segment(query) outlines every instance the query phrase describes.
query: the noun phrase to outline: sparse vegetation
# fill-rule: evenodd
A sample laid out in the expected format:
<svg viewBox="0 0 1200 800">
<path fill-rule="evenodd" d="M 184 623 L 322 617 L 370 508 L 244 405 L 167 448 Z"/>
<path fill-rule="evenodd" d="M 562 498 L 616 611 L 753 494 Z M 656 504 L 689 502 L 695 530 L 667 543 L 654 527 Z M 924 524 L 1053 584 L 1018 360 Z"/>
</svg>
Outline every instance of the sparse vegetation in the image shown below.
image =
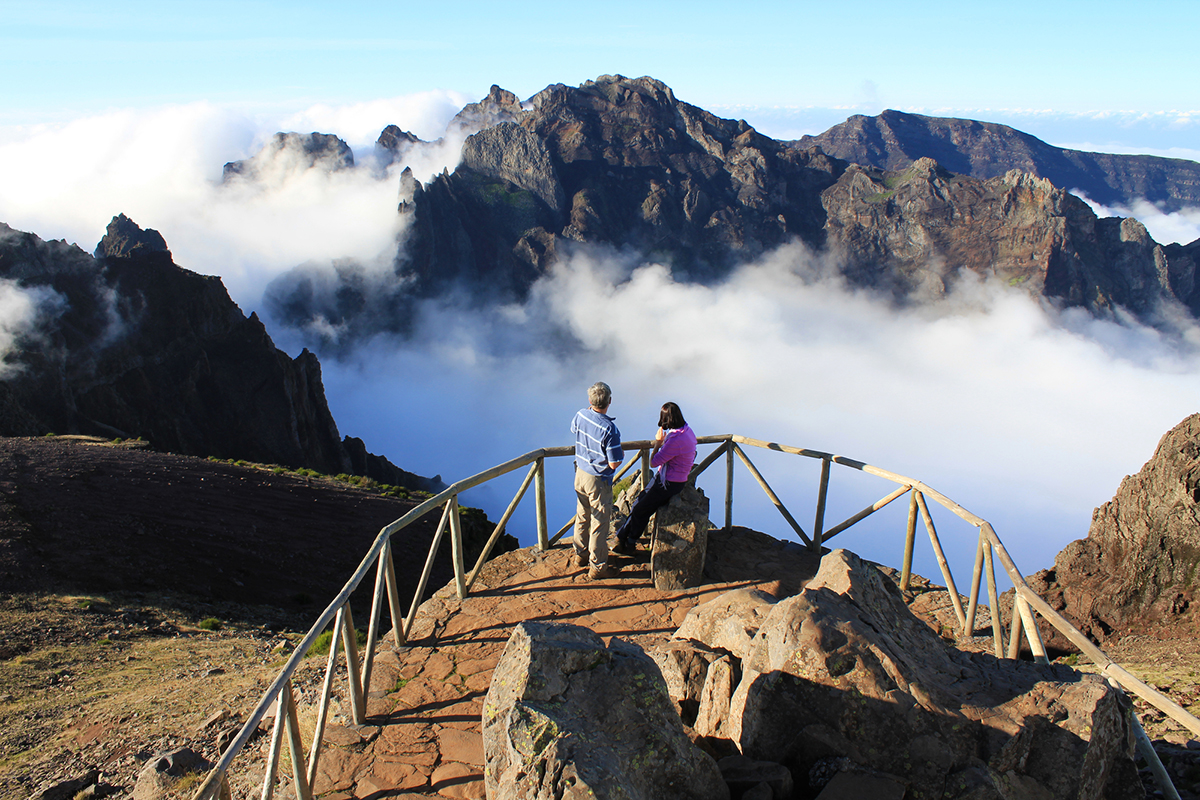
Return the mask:
<svg viewBox="0 0 1200 800">
<path fill-rule="evenodd" d="M 329 629 L 320 634 L 310 647 L 305 656 L 306 658 L 318 655 L 325 655 L 329 653 L 334 633 L 332 629 Z M 357 643 L 360 647 L 365 646 L 367 639 L 367 631 L 359 627 L 356 631 L 356 639 Z"/>
<path fill-rule="evenodd" d="M 200 621 L 197 627 L 203 630 L 206 630 L 214 632 L 219 631 L 223 628 L 223 623 L 218 619 L 214 617 L 209 617 Z"/>
</svg>

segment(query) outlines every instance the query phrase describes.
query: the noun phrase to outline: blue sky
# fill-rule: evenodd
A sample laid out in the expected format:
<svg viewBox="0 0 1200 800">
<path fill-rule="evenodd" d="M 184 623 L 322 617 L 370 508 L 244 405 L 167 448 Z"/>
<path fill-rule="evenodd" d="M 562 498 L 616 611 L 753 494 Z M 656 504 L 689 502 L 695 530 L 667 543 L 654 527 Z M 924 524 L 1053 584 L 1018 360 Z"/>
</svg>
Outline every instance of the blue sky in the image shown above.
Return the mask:
<svg viewBox="0 0 1200 800">
<path fill-rule="evenodd" d="M 888 107 L 946 116 L 970 116 L 1012 123 L 1058 143 L 1149 149 L 1200 149 L 1200 96 L 1195 79 L 1200 65 L 1192 37 L 1200 27 L 1200 3 L 1149 0 L 1135 6 L 1114 2 L 824 2 L 676 3 L 354 3 L 337 6 L 312 2 L 82 2 L 78 1 L 0 2 L 0 68 L 6 76 L 1 125 L 61 121 L 108 110 L 205 101 L 261 109 L 351 103 L 439 89 L 478 98 L 495 82 L 525 98 L 553 82 L 576 84 L 602 74 L 651 75 L 669 84 L 681 99 L 747 120 L 777 136 L 821 129 L 852 112 L 873 113 Z"/>
</svg>

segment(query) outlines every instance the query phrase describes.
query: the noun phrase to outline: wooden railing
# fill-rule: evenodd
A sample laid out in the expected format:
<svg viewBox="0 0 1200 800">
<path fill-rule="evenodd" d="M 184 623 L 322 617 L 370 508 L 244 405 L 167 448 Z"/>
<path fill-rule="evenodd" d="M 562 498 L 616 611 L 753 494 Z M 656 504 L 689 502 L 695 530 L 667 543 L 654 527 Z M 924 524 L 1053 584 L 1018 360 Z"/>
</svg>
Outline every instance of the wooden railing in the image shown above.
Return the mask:
<svg viewBox="0 0 1200 800">
<path fill-rule="evenodd" d="M 545 459 L 574 456 L 573 446 L 538 449 L 455 483 L 383 528 L 351 577 L 310 628 L 195 794 L 193 800 L 229 797 L 228 770 L 274 704 L 276 711 L 261 793 L 263 800 L 273 798 L 284 739 L 288 745 L 297 800 L 311 800 L 340 649 L 344 657 L 351 714 L 356 725 L 366 722 L 366 702 L 385 601 L 392 624 L 391 634 L 395 647 L 405 647 L 447 527 L 451 535 L 451 557 L 458 598 L 465 598 L 531 484 L 535 487 L 535 514 L 538 548 L 548 550 L 573 527 L 573 518 L 551 537 L 548 532 L 545 487 Z M 1165 695 L 1118 666 L 1029 587 L 991 525 L 922 482 L 842 456 L 734 435 L 700 436 L 697 444 L 717 446 L 691 470 L 693 480 L 725 455 L 724 525 L 733 526 L 734 461 L 739 459 L 801 541 L 818 552 L 830 540 L 905 494 L 910 494 L 900 588 L 907 588 L 911 577 L 918 515 L 925 526 L 963 635 L 972 636 L 982 582 L 986 576 L 995 657 L 1017 658 L 1023 635 L 1035 660 L 1047 662 L 1046 651 L 1032 613 L 1036 612 L 1077 647 L 1111 683 L 1136 694 L 1200 738 L 1200 721 Z M 822 461 L 811 535 L 800 525 L 747 455 L 743 445 Z M 461 493 L 526 466 L 529 470 L 471 570 L 466 571 L 458 498 Z M 407 615 L 403 617 L 390 544 L 393 535 L 440 507 L 443 511 Z M 830 474 L 833 463 L 883 478 L 897 485 L 895 489 L 838 524 L 824 528 Z M 968 605 L 965 611 L 929 508 L 930 499 L 979 530 Z M 306 756 L 291 679 L 316 639 L 332 622 L 333 632 L 313 735 Z M 360 655 L 349 598 L 374 566 L 376 574 L 365 651 Z M 994 565 L 997 558 L 1015 588 L 1006 649 Z M 645 485 L 649 478 L 651 441 L 623 442 L 625 451 L 639 453 L 614 476 L 617 481 L 637 465 Z M 1132 719 L 1140 750 L 1163 781 L 1166 775 L 1135 715 Z M 1167 796 L 1178 797 L 1168 779 L 1163 786 Z"/>
</svg>

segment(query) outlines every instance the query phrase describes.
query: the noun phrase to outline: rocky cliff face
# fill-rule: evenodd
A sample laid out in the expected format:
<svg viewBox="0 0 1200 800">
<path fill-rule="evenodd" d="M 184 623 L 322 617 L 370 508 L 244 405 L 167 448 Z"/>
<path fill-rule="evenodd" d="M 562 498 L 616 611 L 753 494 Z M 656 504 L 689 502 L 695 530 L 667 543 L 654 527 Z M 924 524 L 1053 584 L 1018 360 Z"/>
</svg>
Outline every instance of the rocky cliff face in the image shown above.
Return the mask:
<svg viewBox="0 0 1200 800">
<path fill-rule="evenodd" d="M 0 384 L 0 436 L 77 433 L 126 438 L 143 437 L 158 449 L 184 454 L 244 459 L 314 469 L 321 472 L 368 474 L 383 482 L 426 488 L 428 481 L 367 453 L 360 440 L 342 440 L 326 403 L 318 358 L 305 349 L 295 360 L 276 348 L 256 314 L 246 318 L 228 295 L 219 278 L 198 275 L 175 266 L 163 238 L 154 230 L 142 230 L 123 215 L 114 218 L 94 257 L 62 241 L 47 242 L 0 224 L 0 276 L 27 291 L 36 288 L 54 300 L 55 313 L 47 314 L 42 325 L 19 339 L 7 362 L 15 367 Z"/>
<path fill-rule="evenodd" d="M 961 119 L 931 117 L 888 110 L 875 117 L 857 115 L 817 136 L 805 136 L 793 144 L 799 148 L 819 147 L 829 155 L 862 165 L 894 171 L 904 170 L 922 158 L 933 158 L 949 171 L 981 179 L 999 177 L 1014 169 L 1047 179 L 1060 188 L 1081 190 L 1098 203 L 1130 206 L 1136 199 L 1145 199 L 1171 212 L 1187 206 L 1200 206 L 1200 164 L 1191 161 L 1150 156 L 1106 154 L 1058 148 L 1028 134 L 1000 124 Z"/>
<path fill-rule="evenodd" d="M 1200 574 L 1200 414 L 1193 414 L 1163 436 L 1155 453 L 1138 474 L 1124 478 L 1113 499 L 1096 509 L 1087 538 L 1070 543 L 1056 558 L 1054 568 L 1034 575 L 1029 583 L 1081 629 L 1099 641 L 1133 632 L 1182 636 L 1200 630 L 1196 592 Z"/>
<path fill-rule="evenodd" d="M 1161 248 L 1135 220 L 1101 219 L 1065 189 L 1073 187 L 1007 168 L 985 179 L 968 175 L 997 147 L 997 163 L 1006 163 L 1002 144 L 1025 136 L 984 126 L 968 157 L 951 148 L 939 150 L 950 166 L 925 158 L 889 157 L 889 138 L 855 155 L 867 163 L 855 165 L 821 151 L 764 137 L 744 122 L 722 119 L 677 99 L 666 85 L 652 79 L 606 76 L 578 87 L 550 86 L 523 104 L 496 86 L 484 100 L 465 109 L 451 125 L 479 131 L 465 140 L 460 166 L 422 185 L 407 172 L 401 179 L 400 213 L 411 219 L 395 265 L 397 277 L 390 287 L 367 287 L 355 272 L 343 269 L 332 285 L 316 291 L 314 279 L 300 270 L 279 280 L 269 292 L 273 314 L 300 326 L 317 316 L 365 334 L 381 328 L 403 332 L 412 298 L 463 290 L 484 302 L 522 298 L 534 281 L 578 242 L 632 251 L 670 266 L 677 280 L 709 282 L 772 248 L 797 239 L 832 259 L 850 283 L 892 293 L 898 301 L 937 299 L 965 272 L 1002 280 L 1018 291 L 1106 314 L 1121 306 L 1153 324 L 1166 304 L 1200 312 L 1194 276 L 1199 243 Z M 1147 183 L 1130 187 L 1156 197 Z M 1171 179 L 1187 185 L 1185 169 Z M 1041 162 L 1012 160 L 1020 168 Z"/>
</svg>

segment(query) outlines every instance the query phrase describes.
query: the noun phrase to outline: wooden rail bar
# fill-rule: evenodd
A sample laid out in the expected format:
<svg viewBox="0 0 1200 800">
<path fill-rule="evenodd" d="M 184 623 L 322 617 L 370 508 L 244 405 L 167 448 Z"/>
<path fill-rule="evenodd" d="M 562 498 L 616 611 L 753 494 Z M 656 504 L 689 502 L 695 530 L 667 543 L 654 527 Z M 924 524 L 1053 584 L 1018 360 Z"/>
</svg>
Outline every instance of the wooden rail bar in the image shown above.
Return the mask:
<svg viewBox="0 0 1200 800">
<path fill-rule="evenodd" d="M 722 455 L 726 452 L 730 445 L 728 441 L 724 441 L 716 448 L 702 461 L 698 465 L 694 465 L 689 475 L 689 480 L 694 480 Z"/>
<path fill-rule="evenodd" d="M 286 720 L 286 702 L 284 693 L 279 693 L 276 703 L 276 714 L 273 728 L 272 737 L 264 770 L 264 777 L 261 795 L 262 800 L 271 800 L 273 796 L 275 779 L 278 771 L 278 767 Z M 286 691 L 290 692 L 290 680 L 284 683 Z"/>
<path fill-rule="evenodd" d="M 1009 642 L 1006 657 L 1010 659 L 1015 659 L 1019 658 L 1020 636 L 1023 626 L 1023 615 L 1019 613 L 1018 605 L 1022 600 L 1019 594 L 1014 594 L 1014 603 L 1012 611 Z"/>
<path fill-rule="evenodd" d="M 805 544 L 811 546 L 812 541 L 796 521 L 740 446 L 734 445 L 734 450 L 777 509 Z"/>
<path fill-rule="evenodd" d="M 826 542 L 868 516 L 889 504 L 910 490 L 910 486 L 901 486 L 883 498 L 825 532 L 824 538 Z"/>
<path fill-rule="evenodd" d="M 438 549 L 448 524 L 451 504 L 447 502 L 432 541 L 422 573 L 408 613 L 404 621 L 403 628 L 404 640 L 408 641 L 418 608 L 430 577 Z"/>
<path fill-rule="evenodd" d="M 574 515 L 566 524 L 559 529 L 555 536 L 551 538 L 550 543 L 551 546 L 557 543 L 566 533 L 572 529 L 575 521 Z"/>
<path fill-rule="evenodd" d="M 942 547 L 931 515 L 922 493 L 915 490 L 915 496 L 934 551 L 948 591 L 961 630 L 966 634 L 965 616 L 958 591 Z"/>
<path fill-rule="evenodd" d="M 297 707 L 295 702 L 293 688 L 289 680 L 286 695 L 286 731 L 293 770 L 294 786 L 298 800 L 312 800 L 311 788 L 307 780 L 307 774 L 305 769 L 302 736 L 299 724 Z"/>
<path fill-rule="evenodd" d="M 317 769 L 323 737 L 325 723 L 332 692 L 333 683 L 336 672 L 339 638 L 336 634 L 330 638 L 330 647 L 327 659 L 327 664 L 318 711 L 318 716 L 308 757 L 307 777 L 310 787 L 315 783 Z M 342 615 L 340 611 L 335 620 L 335 632 L 340 629 L 342 622 Z M 364 676 L 368 671 L 364 670 Z"/>
<path fill-rule="evenodd" d="M 500 520 L 495 527 L 479 556 L 467 580 L 467 591 L 469 592 L 499 537 L 505 528 L 531 483 L 535 477 L 544 477 L 542 470 L 542 462 L 540 461 L 533 465 Z M 538 507 L 539 544 L 544 537 L 545 510 L 544 481 L 541 492 L 537 492 Z M 547 546 L 539 549 L 546 550 Z"/>
<path fill-rule="evenodd" d="M 1028 643 L 1035 662 L 1042 663 L 1049 663 L 1042 639 L 1028 603 L 1024 598 L 1017 598 L 1021 601 L 1017 604 L 1017 609 L 1020 613 L 1027 643 Z"/>
<path fill-rule="evenodd" d="M 1003 654 L 1003 632 L 998 595 L 998 591 L 995 573 L 992 546 L 987 541 L 984 552 L 985 566 L 987 573 L 987 583 L 993 634 L 993 650 L 996 658 L 1001 658 Z"/>
</svg>

